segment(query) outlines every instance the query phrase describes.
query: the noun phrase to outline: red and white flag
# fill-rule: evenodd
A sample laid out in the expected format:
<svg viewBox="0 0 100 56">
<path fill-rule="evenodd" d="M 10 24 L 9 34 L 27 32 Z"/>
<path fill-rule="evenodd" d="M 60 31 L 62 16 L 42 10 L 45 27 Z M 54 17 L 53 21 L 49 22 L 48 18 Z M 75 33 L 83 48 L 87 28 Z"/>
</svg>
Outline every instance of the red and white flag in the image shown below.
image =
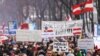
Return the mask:
<svg viewBox="0 0 100 56">
<path fill-rule="evenodd" d="M 78 4 L 75 4 L 77 5 L 73 5 L 72 8 L 72 13 L 76 15 L 77 15 L 81 14 L 82 10 L 80 6 L 82 5 Z"/>
<path fill-rule="evenodd" d="M 73 34 L 76 35 L 80 35 L 82 32 L 82 28 L 78 27 L 74 27 L 76 28 L 73 28 Z"/>
<path fill-rule="evenodd" d="M 29 29 L 29 24 L 27 23 L 22 23 L 21 25 L 21 29 Z"/>
<path fill-rule="evenodd" d="M 89 12 L 93 11 L 93 1 L 91 0 L 87 0 L 84 7 L 83 12 Z"/>
<path fill-rule="evenodd" d="M 77 4 L 72 6 L 72 11 L 74 15 L 78 15 L 82 13 L 89 12 L 93 11 L 93 0 L 88 0 L 85 2 L 81 2 L 83 3 Z M 84 6 L 84 8 L 81 8 L 81 6 Z"/>
</svg>

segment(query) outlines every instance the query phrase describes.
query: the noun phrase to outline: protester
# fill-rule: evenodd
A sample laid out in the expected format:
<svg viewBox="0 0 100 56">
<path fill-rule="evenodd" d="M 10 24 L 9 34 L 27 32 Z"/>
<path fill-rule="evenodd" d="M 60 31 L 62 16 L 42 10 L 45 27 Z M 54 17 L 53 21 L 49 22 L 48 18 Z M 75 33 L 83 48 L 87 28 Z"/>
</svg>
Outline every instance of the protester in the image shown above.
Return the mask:
<svg viewBox="0 0 100 56">
<path fill-rule="evenodd" d="M 93 55 L 94 56 L 100 56 L 100 49 L 99 49 L 95 50 L 95 51 Z"/>
<path fill-rule="evenodd" d="M 87 52 L 86 56 L 93 56 L 91 52 Z"/>
<path fill-rule="evenodd" d="M 53 56 L 59 56 L 58 53 L 59 52 L 53 52 Z"/>
<path fill-rule="evenodd" d="M 45 56 L 46 54 L 44 47 L 45 46 L 41 46 L 38 51 L 38 56 Z"/>
<path fill-rule="evenodd" d="M 69 48 L 68 52 L 57 52 L 59 51 L 54 52 L 53 49 L 53 41 L 51 40 L 46 43 L 40 42 L 35 42 L 37 43 L 33 42 L 18 42 L 11 40 L 13 39 L 9 39 L 5 41 L 4 44 L 0 45 L 0 56 L 100 56 L 100 49 L 93 49 L 95 51 L 92 51 L 92 49 L 83 49 L 79 49 L 79 47 L 75 47 L 75 45 L 73 41 L 69 41 L 68 44 L 69 42 Z"/>
<path fill-rule="evenodd" d="M 77 47 L 76 48 L 74 54 L 75 52 L 75 56 L 82 56 L 81 50 Z"/>
<path fill-rule="evenodd" d="M 52 56 L 53 54 L 53 50 L 52 52 L 53 48 L 49 43 L 49 45 L 47 51 L 46 56 Z"/>
</svg>

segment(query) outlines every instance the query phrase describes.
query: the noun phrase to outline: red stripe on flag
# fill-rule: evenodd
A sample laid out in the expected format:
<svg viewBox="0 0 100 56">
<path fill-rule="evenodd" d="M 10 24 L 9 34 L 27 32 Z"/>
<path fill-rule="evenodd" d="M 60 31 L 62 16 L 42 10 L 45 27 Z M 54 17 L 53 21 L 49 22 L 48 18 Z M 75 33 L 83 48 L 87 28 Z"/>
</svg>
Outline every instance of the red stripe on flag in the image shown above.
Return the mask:
<svg viewBox="0 0 100 56">
<path fill-rule="evenodd" d="M 85 12 L 87 12 L 93 11 L 93 1 L 92 0 L 88 0 L 85 2 L 85 6 L 83 10 L 83 14 Z"/>
<path fill-rule="evenodd" d="M 81 33 L 81 28 L 77 27 L 78 28 L 73 28 L 73 34 L 76 35 L 80 35 Z"/>
<path fill-rule="evenodd" d="M 73 28 L 74 32 L 76 30 L 81 30 L 81 28 Z"/>
<path fill-rule="evenodd" d="M 70 15 L 69 14 L 66 18 L 66 21 L 71 21 L 72 19 Z"/>
<path fill-rule="evenodd" d="M 76 35 L 80 35 L 82 33 L 80 32 L 75 32 L 72 34 Z"/>
<path fill-rule="evenodd" d="M 82 11 L 80 7 L 80 4 L 75 4 L 77 5 L 73 5 L 72 8 L 72 13 L 76 15 L 77 15 L 81 14 L 81 10 Z"/>
<path fill-rule="evenodd" d="M 53 30 L 44 30 L 44 32 L 53 32 Z"/>
</svg>

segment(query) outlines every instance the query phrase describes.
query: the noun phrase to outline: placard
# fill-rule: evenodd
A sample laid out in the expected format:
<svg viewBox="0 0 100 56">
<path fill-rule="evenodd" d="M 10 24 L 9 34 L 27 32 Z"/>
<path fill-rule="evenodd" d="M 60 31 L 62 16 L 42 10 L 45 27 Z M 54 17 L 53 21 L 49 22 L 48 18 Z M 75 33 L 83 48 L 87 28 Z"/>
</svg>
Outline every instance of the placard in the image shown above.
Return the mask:
<svg viewBox="0 0 100 56">
<path fill-rule="evenodd" d="M 64 36 L 73 36 L 78 33 L 81 34 L 82 30 L 83 23 L 82 20 L 77 20 L 73 21 L 42 21 L 42 33 L 43 33 L 47 32 L 45 33 L 50 32 L 47 34 L 42 36 L 50 37 L 55 36 L 53 37 Z M 51 33 L 51 34 L 50 35 L 50 33 Z M 52 35 L 52 33 L 53 33 L 53 34 Z"/>
<path fill-rule="evenodd" d="M 68 43 L 66 42 L 54 42 L 53 45 L 53 52 L 68 52 Z"/>
<path fill-rule="evenodd" d="M 78 47 L 81 49 L 94 49 L 94 40 L 92 39 L 78 39 Z"/>
<path fill-rule="evenodd" d="M 42 41 L 41 32 L 40 30 L 32 30 L 34 31 L 28 30 L 17 30 L 16 35 L 16 41 L 28 41 L 37 42 L 41 42 Z"/>
<path fill-rule="evenodd" d="M 16 34 L 16 31 L 18 27 L 18 22 L 16 21 L 9 21 L 8 24 L 8 33 L 14 35 Z"/>
</svg>

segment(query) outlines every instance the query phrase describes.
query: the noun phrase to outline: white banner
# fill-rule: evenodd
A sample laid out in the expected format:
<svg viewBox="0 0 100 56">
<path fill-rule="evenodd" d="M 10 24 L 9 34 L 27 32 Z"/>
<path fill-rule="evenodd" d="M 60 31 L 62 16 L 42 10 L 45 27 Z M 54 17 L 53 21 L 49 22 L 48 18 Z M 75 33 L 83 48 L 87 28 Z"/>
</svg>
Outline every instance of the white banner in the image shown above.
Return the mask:
<svg viewBox="0 0 100 56">
<path fill-rule="evenodd" d="M 68 43 L 66 42 L 54 42 L 53 45 L 53 52 L 68 52 Z"/>
<path fill-rule="evenodd" d="M 38 42 L 42 41 L 41 32 L 40 30 L 33 30 L 35 31 L 27 30 L 17 30 L 16 35 L 16 41 L 29 41 Z"/>
<path fill-rule="evenodd" d="M 74 21 L 42 21 L 42 35 L 47 37 L 58 36 L 74 36 L 74 32 L 76 35 L 77 31 L 78 33 L 81 32 L 83 23 L 82 24 L 82 20 L 78 20 Z M 43 34 L 46 33 L 45 35 Z M 80 29 L 79 30 L 79 28 L 80 28 Z"/>
<path fill-rule="evenodd" d="M 78 47 L 81 49 L 94 49 L 94 40 L 92 39 L 78 39 Z"/>
<path fill-rule="evenodd" d="M 16 35 L 16 32 L 18 25 L 17 21 L 9 21 L 8 24 L 8 33 L 11 35 Z"/>
</svg>

